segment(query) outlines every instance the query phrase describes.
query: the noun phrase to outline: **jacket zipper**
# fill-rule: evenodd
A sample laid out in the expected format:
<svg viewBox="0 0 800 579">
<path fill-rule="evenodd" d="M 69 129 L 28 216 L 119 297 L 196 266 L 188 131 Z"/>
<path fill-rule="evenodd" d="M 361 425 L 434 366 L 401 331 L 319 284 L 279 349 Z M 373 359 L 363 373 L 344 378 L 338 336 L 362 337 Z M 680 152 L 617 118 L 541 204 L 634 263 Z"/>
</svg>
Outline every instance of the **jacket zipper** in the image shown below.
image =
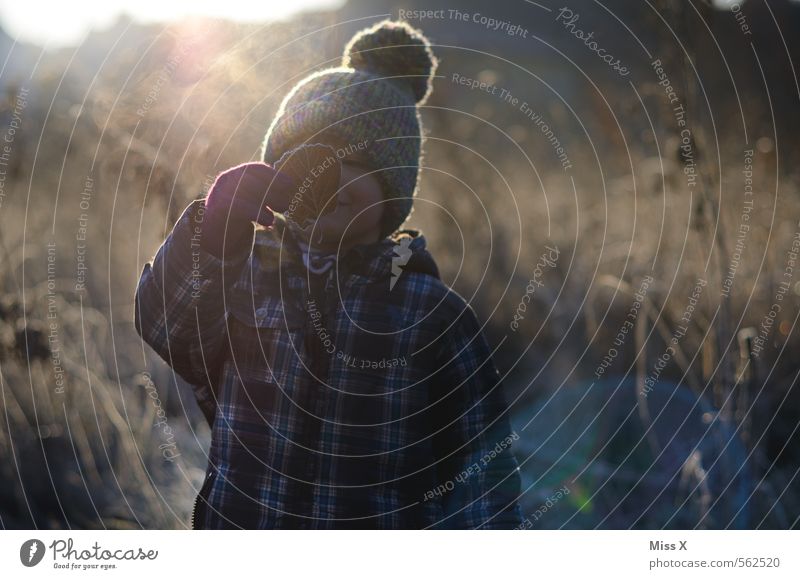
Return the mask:
<svg viewBox="0 0 800 579">
<path fill-rule="evenodd" d="M 196 524 L 196 513 L 198 504 L 199 496 L 199 495 L 195 498 L 191 514 L 191 529 L 195 530 L 197 529 Z"/>
<path fill-rule="evenodd" d="M 208 498 L 207 497 L 209 489 L 209 484 L 212 479 L 212 472 L 207 472 L 200 490 L 194 501 L 191 516 L 191 529 L 198 529 L 197 524 L 198 510 L 202 513 L 204 513 L 204 504 L 200 504 L 200 500 L 207 502 Z"/>
</svg>

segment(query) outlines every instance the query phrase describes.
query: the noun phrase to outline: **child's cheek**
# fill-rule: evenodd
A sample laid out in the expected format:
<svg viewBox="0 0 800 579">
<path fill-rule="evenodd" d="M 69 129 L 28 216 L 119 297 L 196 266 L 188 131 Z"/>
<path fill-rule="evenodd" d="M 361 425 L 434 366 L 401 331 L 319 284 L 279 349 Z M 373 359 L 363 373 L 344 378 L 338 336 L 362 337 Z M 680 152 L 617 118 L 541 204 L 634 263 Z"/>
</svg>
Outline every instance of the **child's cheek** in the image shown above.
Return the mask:
<svg viewBox="0 0 800 579">
<path fill-rule="evenodd" d="M 340 178 L 340 188 L 346 188 L 350 189 L 359 182 L 358 176 L 359 178 L 363 173 L 353 166 L 346 163 L 343 163 Z"/>
</svg>

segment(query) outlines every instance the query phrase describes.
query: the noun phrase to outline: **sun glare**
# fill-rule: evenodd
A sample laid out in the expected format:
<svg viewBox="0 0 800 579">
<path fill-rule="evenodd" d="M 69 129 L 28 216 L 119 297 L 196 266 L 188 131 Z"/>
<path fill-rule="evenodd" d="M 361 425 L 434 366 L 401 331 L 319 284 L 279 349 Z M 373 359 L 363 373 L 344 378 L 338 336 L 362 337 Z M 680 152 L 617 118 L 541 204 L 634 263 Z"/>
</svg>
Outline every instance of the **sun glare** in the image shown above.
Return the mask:
<svg viewBox="0 0 800 579">
<path fill-rule="evenodd" d="M 80 43 L 90 29 L 107 27 L 125 12 L 140 22 L 162 22 L 178 20 L 193 16 L 223 18 L 243 22 L 282 20 L 304 10 L 334 8 L 342 4 L 344 0 L 294 0 L 290 2 L 255 2 L 244 0 L 228 0 L 221 2 L 214 0 L 179 0 L 175 1 L 153 0 L 84 0 L 77 4 L 37 0 L 22 2 L 11 0 L 0 0 L 0 24 L 7 34 L 18 41 L 35 43 L 52 48 Z"/>
</svg>

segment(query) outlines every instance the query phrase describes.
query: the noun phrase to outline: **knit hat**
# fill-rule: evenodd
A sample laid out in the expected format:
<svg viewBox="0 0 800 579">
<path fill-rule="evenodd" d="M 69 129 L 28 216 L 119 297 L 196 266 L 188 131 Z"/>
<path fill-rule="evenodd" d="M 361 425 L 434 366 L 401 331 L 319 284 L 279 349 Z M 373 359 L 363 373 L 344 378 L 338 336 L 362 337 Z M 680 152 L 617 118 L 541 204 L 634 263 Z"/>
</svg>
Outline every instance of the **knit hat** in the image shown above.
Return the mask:
<svg viewBox="0 0 800 579">
<path fill-rule="evenodd" d="M 264 139 L 262 160 L 272 165 L 284 153 L 305 142 L 318 142 L 325 136 L 331 135 L 346 143 L 348 147 L 357 147 L 369 160 L 381 185 L 385 201 L 380 236 L 385 237 L 398 229 L 410 214 L 417 185 L 422 142 L 421 125 L 417 107 L 425 102 L 432 89 L 431 84 L 438 62 L 431 50 L 428 40 L 418 31 L 405 22 L 384 20 L 355 34 L 345 48 L 341 66 L 322 70 L 303 79 L 286 95 Z"/>
</svg>

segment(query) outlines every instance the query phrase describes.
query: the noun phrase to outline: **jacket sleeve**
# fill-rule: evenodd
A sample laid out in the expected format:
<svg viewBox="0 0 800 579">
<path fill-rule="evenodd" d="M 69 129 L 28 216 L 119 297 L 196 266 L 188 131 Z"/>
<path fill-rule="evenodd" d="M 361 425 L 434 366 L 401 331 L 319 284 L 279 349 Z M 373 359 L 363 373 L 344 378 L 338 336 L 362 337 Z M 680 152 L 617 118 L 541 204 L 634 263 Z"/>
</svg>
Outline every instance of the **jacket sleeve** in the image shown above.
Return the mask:
<svg viewBox="0 0 800 579">
<path fill-rule="evenodd" d="M 138 333 L 179 375 L 192 385 L 196 399 L 207 420 L 212 424 L 216 406 L 216 384 L 221 361 L 220 356 L 227 339 L 224 288 L 233 284 L 238 278 L 252 248 L 252 241 L 230 258 L 221 260 L 199 247 L 204 207 L 204 200 L 195 200 L 186 208 L 169 235 L 158 250 L 152 262 L 145 265 L 138 284 L 135 297 L 135 325 Z"/>
<path fill-rule="evenodd" d="M 489 347 L 472 309 L 462 302 L 460 316 L 443 337 L 439 351 L 441 372 L 434 380 L 439 386 L 438 417 L 437 424 L 440 431 L 434 437 L 434 447 L 438 464 L 437 473 L 439 481 L 438 491 L 445 515 L 438 528 L 473 529 L 512 529 L 521 525 L 522 519 L 518 500 L 521 485 L 517 461 L 512 451 L 512 442 L 520 437 L 510 429 L 509 410 L 499 375 L 492 361 Z"/>
</svg>

